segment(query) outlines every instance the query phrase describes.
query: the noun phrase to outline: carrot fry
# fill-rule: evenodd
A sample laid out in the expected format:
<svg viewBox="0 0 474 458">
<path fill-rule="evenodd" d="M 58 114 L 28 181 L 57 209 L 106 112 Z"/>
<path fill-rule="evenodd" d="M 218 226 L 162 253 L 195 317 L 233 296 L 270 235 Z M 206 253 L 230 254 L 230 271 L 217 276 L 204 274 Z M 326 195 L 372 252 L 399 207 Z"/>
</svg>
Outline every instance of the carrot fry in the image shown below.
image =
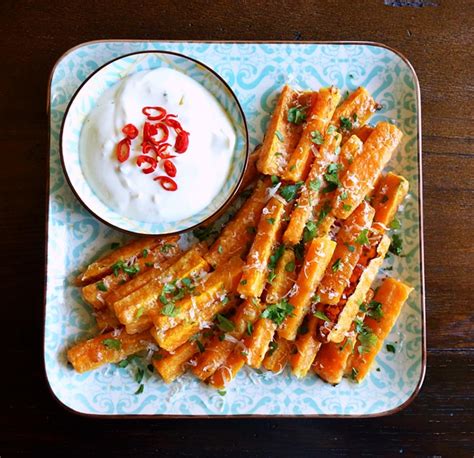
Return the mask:
<svg viewBox="0 0 474 458">
<path fill-rule="evenodd" d="M 380 122 L 364 144 L 362 153 L 349 165 L 346 173 L 342 176 L 341 185 L 336 191 L 333 201 L 333 215 L 337 218 L 346 219 L 352 212 L 362 201 L 367 194 L 373 187 L 381 171 L 385 166 L 389 160 L 393 152 L 400 142 L 403 134 L 396 126 L 386 122 Z"/>
<path fill-rule="evenodd" d="M 258 170 L 263 174 L 280 176 L 283 172 L 286 166 L 289 154 L 296 146 L 302 133 L 302 125 L 299 123 L 293 123 L 288 120 L 288 115 L 291 108 L 303 107 L 310 103 L 313 93 L 299 93 L 287 85 L 283 89 L 274 111 L 269 125 L 267 129 L 257 165 Z"/>
<path fill-rule="evenodd" d="M 360 341 L 357 341 L 354 351 L 347 367 L 347 374 L 351 374 L 355 380 L 359 382 L 366 376 L 378 353 L 382 347 L 384 341 L 390 332 L 396 321 L 404 304 L 413 288 L 401 282 L 391 278 L 384 280 L 374 296 L 374 301 L 382 304 L 381 310 L 382 314 L 379 320 L 367 315 L 364 321 L 364 326 L 370 329 L 377 339 L 375 343 L 369 348 L 366 346 L 362 347 Z"/>
<path fill-rule="evenodd" d="M 103 309 L 106 305 L 106 300 L 110 293 L 116 289 L 121 285 L 132 279 L 142 275 L 146 271 L 154 269 L 155 264 L 157 267 L 179 253 L 179 249 L 176 244 L 177 240 L 173 243 L 166 243 L 166 245 L 161 243 L 156 247 L 149 251 L 145 249 L 142 253 L 142 257 L 138 258 L 132 267 L 134 268 L 130 274 L 121 269 L 114 274 L 114 273 L 108 275 L 96 282 L 88 285 L 82 288 L 82 295 L 85 301 L 97 309 Z M 137 269 L 138 273 L 132 273 Z"/>
<path fill-rule="evenodd" d="M 102 310 L 98 310 L 94 313 L 96 320 L 98 329 L 100 333 L 107 331 L 111 331 L 112 330 L 120 327 L 121 325 L 115 315 L 108 309 L 104 309 Z"/>
<path fill-rule="evenodd" d="M 271 304 L 279 302 L 289 291 L 295 282 L 297 277 L 295 265 L 295 255 L 293 249 L 287 247 L 278 261 L 275 269 L 273 281 L 271 281 L 266 296 L 266 303 Z"/>
<path fill-rule="evenodd" d="M 261 145 L 254 150 L 254 152 L 249 155 L 249 157 L 246 170 L 245 170 L 241 185 L 240 184 L 240 189 L 244 190 L 245 189 L 257 180 L 258 176 L 260 175 L 257 169 L 257 161 L 259 160 Z"/>
<path fill-rule="evenodd" d="M 97 368 L 104 364 L 111 363 L 116 363 L 130 355 L 145 349 L 153 345 L 153 340 L 148 331 L 140 334 L 136 334 L 132 336 L 121 330 L 119 331 L 113 331 L 79 343 L 68 350 L 67 356 L 75 370 L 81 373 Z"/>
<path fill-rule="evenodd" d="M 262 363 L 264 368 L 275 373 L 281 372 L 285 368 L 290 354 L 291 346 L 290 342 L 283 338 L 277 337 L 270 345 L 270 349 L 264 359 Z"/>
<path fill-rule="evenodd" d="M 167 243 L 168 239 L 173 241 L 169 243 L 175 243 L 177 237 L 174 236 L 170 237 L 144 237 L 133 241 L 122 247 L 116 249 L 109 254 L 103 257 L 89 265 L 84 272 L 79 275 L 76 279 L 76 286 L 84 286 L 89 283 L 94 282 L 106 275 L 112 273 L 114 264 L 120 261 L 126 262 L 135 257 L 140 257 L 144 249 L 145 250 L 150 250 L 161 244 Z"/>
<path fill-rule="evenodd" d="M 338 343 L 342 342 L 346 334 L 349 330 L 359 310 L 359 306 L 364 300 L 381 266 L 390 245 L 390 239 L 384 234 L 377 247 L 377 256 L 369 261 L 367 266 L 361 275 L 358 283 L 353 293 L 348 299 L 344 307 L 337 318 L 337 322 L 328 335 L 327 340 Z"/>
<path fill-rule="evenodd" d="M 223 340 L 220 335 L 213 338 L 206 347 L 204 352 L 198 357 L 196 366 L 192 370 L 195 375 L 203 381 L 212 375 L 225 361 L 236 345 L 238 340 L 241 339 L 244 334 L 248 334 L 251 329 L 253 324 L 261 314 L 262 310 L 262 305 L 259 300 L 255 300 L 245 301 L 241 303 L 231 320 L 233 324 L 233 330 L 225 334 Z"/>
<path fill-rule="evenodd" d="M 255 238 L 247 258 L 246 264 L 243 270 L 242 278 L 238 290 L 239 294 L 248 298 L 259 297 L 263 291 L 267 277 L 267 267 L 271 252 L 277 241 L 282 225 L 286 206 L 278 199 L 273 197 L 262 211 Z"/>
<path fill-rule="evenodd" d="M 320 342 L 316 340 L 315 335 L 316 327 L 318 320 L 315 316 L 311 315 L 308 320 L 308 329 L 306 333 L 298 336 L 295 341 L 296 353 L 289 355 L 289 361 L 292 369 L 292 373 L 298 378 L 303 378 L 308 372 L 321 346 Z"/>
<path fill-rule="evenodd" d="M 224 388 L 229 382 L 233 380 L 242 367 L 245 365 L 246 357 L 239 351 L 233 351 L 227 358 L 224 364 L 208 379 L 209 385 L 215 388 L 220 389 Z"/>
<path fill-rule="evenodd" d="M 265 318 L 260 318 L 255 325 L 251 336 L 245 339 L 246 355 L 246 361 L 249 366 L 255 368 L 259 368 L 267 352 L 270 343 L 276 330 L 277 326 L 272 320 Z"/>
<path fill-rule="evenodd" d="M 327 88 L 323 88 L 318 92 L 298 143 L 291 155 L 283 177 L 286 180 L 296 182 L 306 179 L 313 159 L 313 150 L 316 145 L 321 143 L 326 131 L 327 127 L 341 98 L 340 90 L 332 86 Z"/>
<path fill-rule="evenodd" d="M 302 188 L 295 207 L 290 216 L 290 220 L 287 228 L 283 236 L 283 242 L 288 245 L 295 245 L 301 240 L 306 223 L 310 220 L 313 212 L 313 208 L 318 204 L 322 179 L 326 171 L 328 166 L 337 155 L 336 153 L 341 141 L 341 135 L 338 132 L 326 134 L 323 142 L 314 160 L 304 186 Z M 315 224 L 320 224 L 319 218 Z"/>
<path fill-rule="evenodd" d="M 197 335 L 194 339 L 187 342 L 178 348 L 173 353 L 168 355 L 161 359 L 154 359 L 152 362 L 154 367 L 163 379 L 165 383 L 169 384 L 177 378 L 185 373 L 190 361 L 200 350 L 204 345 L 208 338 L 208 337 L 201 335 Z"/>
<path fill-rule="evenodd" d="M 377 109 L 377 104 L 373 98 L 364 87 L 359 87 L 347 97 L 339 107 L 335 110 L 332 121 L 343 133 L 344 137 L 349 136 L 352 130 L 365 124 L 367 121 Z"/>
<path fill-rule="evenodd" d="M 302 322 L 309 308 L 310 300 L 323 276 L 330 259 L 336 247 L 336 243 L 325 236 L 324 238 L 315 238 L 309 246 L 301 269 L 296 283 L 290 294 L 289 304 L 294 307 L 291 315 L 287 316 L 278 332 L 280 337 L 290 340 L 294 340 L 298 329 Z"/>
<path fill-rule="evenodd" d="M 172 308 L 171 312 L 165 315 L 157 311 L 152 316 L 153 322 L 160 332 L 163 332 L 186 320 L 194 321 L 205 309 L 209 307 L 216 301 L 223 298 L 229 293 L 235 292 L 242 274 L 242 270 L 244 262 L 237 256 L 218 267 L 218 269 L 207 276 L 204 280 L 201 285 L 197 287 L 195 293 L 176 302 Z"/>
<path fill-rule="evenodd" d="M 267 200 L 266 196 L 268 183 L 267 180 L 260 180 L 257 184 L 252 194 L 243 205 L 232 220 L 226 224 L 220 235 L 204 257 L 208 263 L 214 267 L 236 255 L 242 254 L 248 249 L 247 246 L 254 239 L 257 225 L 263 208 Z"/>
<path fill-rule="evenodd" d="M 133 322 L 141 316 L 160 306 L 157 301 L 161 294 L 163 285 L 168 282 L 177 279 L 185 278 L 191 275 L 210 270 L 210 266 L 201 256 L 202 247 L 198 246 L 194 246 L 177 261 L 158 277 L 124 298 L 118 301 L 113 304 L 115 312 L 120 321 L 125 324 L 129 324 Z"/>
<path fill-rule="evenodd" d="M 342 145 L 340 153 L 340 162 L 342 166 L 342 170 L 345 171 L 348 167 L 354 160 L 357 157 L 362 153 L 363 149 L 363 142 L 355 135 L 353 135 Z"/>
<path fill-rule="evenodd" d="M 133 334 L 140 333 L 151 328 L 153 325 L 153 323 L 151 319 L 148 315 L 143 315 L 135 321 L 126 325 L 125 324 L 125 329 L 128 334 Z"/>
<path fill-rule="evenodd" d="M 217 313 L 223 313 L 236 305 L 237 299 L 234 295 L 230 300 L 227 296 L 224 298 L 213 302 L 205 308 L 201 310 L 197 318 L 192 321 L 185 321 L 181 322 L 176 326 L 163 332 L 160 328 L 153 327 L 150 332 L 160 347 L 170 352 L 174 351 L 193 336 L 206 327 L 210 327 L 212 321 Z"/>
<path fill-rule="evenodd" d="M 372 198 L 372 204 L 376 211 L 375 210 L 374 222 L 380 223 L 386 227 L 392 222 L 398 210 L 398 208 L 408 192 L 409 187 L 409 183 L 404 177 L 396 175 L 390 172 L 387 175 L 381 176 L 375 188 Z"/>
<path fill-rule="evenodd" d="M 318 289 L 319 301 L 324 304 L 338 304 L 344 290 L 348 285 L 353 270 L 356 265 L 359 258 L 369 230 L 371 226 L 375 211 L 367 202 L 363 201 L 347 220 L 345 220 L 336 237 L 337 245 L 327 269 Z"/>
</svg>

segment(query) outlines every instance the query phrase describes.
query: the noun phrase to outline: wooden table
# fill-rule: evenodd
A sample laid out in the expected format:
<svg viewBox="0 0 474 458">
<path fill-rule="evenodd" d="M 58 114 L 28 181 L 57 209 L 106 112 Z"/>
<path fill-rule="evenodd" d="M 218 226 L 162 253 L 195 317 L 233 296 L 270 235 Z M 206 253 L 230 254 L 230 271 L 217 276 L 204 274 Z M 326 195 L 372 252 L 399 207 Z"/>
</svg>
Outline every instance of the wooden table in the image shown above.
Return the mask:
<svg viewBox="0 0 474 458">
<path fill-rule="evenodd" d="M 2 1 L 0 98 L 2 177 L 0 181 L 1 279 L 3 353 L 0 428 L 0 456 L 16 453 L 37 454 L 46 450 L 63 456 L 106 453 L 110 455 L 213 456 L 298 456 L 340 454 L 414 454 L 470 456 L 474 453 L 474 357 L 473 300 L 471 296 L 474 247 L 472 224 L 474 169 L 472 85 L 473 0 L 432 0 L 423 8 L 386 6 L 382 0 L 348 2 L 344 0 L 276 2 L 272 6 L 262 1 L 220 2 L 194 1 L 117 1 L 102 5 L 95 1 L 67 2 Z M 93 420 L 70 414 L 57 404 L 48 390 L 42 363 L 42 334 L 46 161 L 48 153 L 46 104 L 47 80 L 53 64 L 66 49 L 85 41 L 105 38 L 175 39 L 312 40 L 369 40 L 382 42 L 401 51 L 411 60 L 419 76 L 422 93 L 424 192 L 428 349 L 427 376 L 419 397 L 405 411 L 391 417 L 367 420 L 259 419 L 250 420 L 126 421 Z"/>
</svg>

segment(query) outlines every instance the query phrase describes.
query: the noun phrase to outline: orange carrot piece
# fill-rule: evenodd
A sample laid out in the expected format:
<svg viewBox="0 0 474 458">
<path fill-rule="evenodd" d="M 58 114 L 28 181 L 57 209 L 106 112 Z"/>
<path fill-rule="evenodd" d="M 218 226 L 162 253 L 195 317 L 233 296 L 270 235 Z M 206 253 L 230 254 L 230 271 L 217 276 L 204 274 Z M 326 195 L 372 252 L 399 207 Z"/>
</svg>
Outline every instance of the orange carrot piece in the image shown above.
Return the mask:
<svg viewBox="0 0 474 458">
<path fill-rule="evenodd" d="M 363 142 L 355 135 L 353 135 L 342 145 L 340 153 L 340 163 L 344 172 L 348 167 L 354 160 L 357 157 L 362 153 L 363 149 Z"/>
<path fill-rule="evenodd" d="M 326 237 L 313 239 L 308 248 L 303 265 L 298 275 L 298 278 L 293 290 L 293 294 L 290 293 L 290 297 L 289 302 L 294 308 L 291 315 L 287 316 L 278 332 L 280 337 L 290 340 L 294 340 L 298 329 L 302 322 L 304 317 L 309 310 L 310 300 L 322 278 L 336 246 L 335 242 Z"/>
<path fill-rule="evenodd" d="M 381 176 L 377 183 L 372 196 L 372 204 L 376 211 L 375 210 L 374 222 L 380 223 L 385 227 L 389 226 L 396 214 L 401 203 L 404 199 L 408 192 L 409 184 L 405 178 L 389 172 L 387 175 Z"/>
<path fill-rule="evenodd" d="M 128 356 L 138 352 L 147 348 L 153 344 L 153 340 L 148 331 L 140 334 L 130 335 L 122 330 L 113 331 L 79 343 L 70 348 L 67 353 L 68 359 L 76 371 L 82 373 L 99 367 L 108 363 L 117 363 Z"/>
<path fill-rule="evenodd" d="M 290 353 L 291 347 L 291 343 L 285 339 L 278 337 L 270 345 L 270 349 L 264 359 L 262 363 L 264 368 L 275 373 L 281 372 L 285 367 L 287 363 Z"/>
<path fill-rule="evenodd" d="M 164 315 L 158 311 L 152 315 L 153 322 L 158 329 L 160 333 L 172 328 L 178 324 L 186 320 L 194 321 L 203 310 L 211 306 L 216 301 L 223 298 L 229 293 L 236 292 L 237 287 L 241 277 L 244 262 L 237 256 L 219 266 L 217 270 L 209 274 L 204 280 L 201 285 L 197 287 L 195 293 L 176 302 L 174 306 L 175 313 L 172 316 L 168 315 Z"/>
<path fill-rule="evenodd" d="M 373 131 L 374 127 L 368 124 L 366 124 L 357 128 L 352 131 L 353 135 L 355 135 L 364 143 Z"/>
<path fill-rule="evenodd" d="M 370 329 L 373 334 L 377 337 L 377 341 L 367 351 L 359 351 L 361 347 L 358 340 L 348 366 L 348 373 L 353 375 L 353 377 L 356 381 L 360 381 L 366 376 L 378 353 L 382 347 L 385 339 L 389 334 L 397 319 L 402 308 L 413 288 L 399 281 L 392 278 L 388 278 L 384 280 L 374 296 L 374 301 L 378 302 L 382 304 L 382 316 L 379 321 L 367 315 L 364 321 L 364 325 Z"/>
<path fill-rule="evenodd" d="M 320 302 L 324 304 L 338 304 L 344 290 L 348 285 L 353 270 L 356 265 L 362 251 L 364 240 L 364 235 L 368 237 L 368 232 L 371 226 L 375 211 L 367 202 L 363 201 L 347 220 L 342 225 L 336 237 L 337 246 L 323 278 L 319 286 L 318 293 L 320 297 Z"/>
<path fill-rule="evenodd" d="M 403 134 L 396 126 L 386 122 L 380 122 L 364 144 L 362 153 L 350 164 L 346 172 L 342 177 L 341 182 L 341 186 L 336 190 L 333 202 L 333 214 L 336 218 L 345 219 L 354 211 L 374 185 L 380 173 L 389 160 L 393 152 L 400 142 Z"/>
<path fill-rule="evenodd" d="M 121 325 L 117 318 L 110 310 L 106 308 L 107 309 L 97 310 L 94 314 L 98 329 L 100 333 L 113 330 L 120 327 Z"/>
<path fill-rule="evenodd" d="M 154 268 L 155 264 L 158 267 L 169 259 L 177 255 L 179 251 L 179 247 L 177 245 L 178 237 L 176 236 L 175 240 L 171 239 L 166 244 L 161 243 L 156 247 L 150 250 L 145 249 L 133 265 L 138 270 L 137 274 L 131 275 L 126 273 L 121 269 L 117 272 L 117 276 L 113 273 L 106 276 L 94 283 L 89 284 L 82 288 L 82 295 L 85 301 L 97 309 L 101 309 L 105 308 L 107 298 L 109 294 L 123 284 L 134 278 L 143 275 L 143 273 Z"/>
<path fill-rule="evenodd" d="M 149 330 L 153 325 L 153 323 L 151 319 L 148 315 L 144 315 L 140 317 L 140 318 L 133 322 L 126 325 L 125 324 L 125 329 L 128 334 L 134 334 L 144 332 L 145 330 Z"/>
<path fill-rule="evenodd" d="M 163 244 L 164 240 L 173 240 L 177 239 L 173 235 L 172 238 L 166 237 L 145 237 L 134 240 L 122 247 L 116 249 L 107 255 L 92 263 L 87 267 L 85 271 L 76 278 L 76 286 L 83 286 L 96 281 L 102 277 L 111 273 L 112 273 L 112 266 L 116 263 L 120 261 L 126 262 L 135 257 L 140 257 L 144 249 L 145 250 L 150 250 L 158 245 Z"/>
<path fill-rule="evenodd" d="M 245 364 L 246 359 L 244 355 L 239 351 L 233 351 L 227 358 L 225 362 L 208 380 L 209 385 L 215 388 L 220 389 L 224 388 L 230 381 L 232 381 L 240 370 Z"/>
<path fill-rule="evenodd" d="M 296 124 L 288 121 L 288 111 L 292 108 L 307 105 L 311 100 L 312 93 L 300 93 L 285 85 L 282 91 L 274 111 L 269 125 L 267 129 L 257 165 L 258 170 L 263 174 L 280 176 L 284 172 L 290 152 L 294 150 L 299 140 L 303 128 L 301 124 Z"/>
<path fill-rule="evenodd" d="M 267 269 L 269 259 L 273 248 L 277 242 L 280 232 L 286 207 L 284 203 L 275 197 L 273 197 L 262 211 L 255 238 L 247 258 L 246 264 L 243 270 L 242 278 L 238 290 L 239 294 L 247 298 L 258 297 L 262 294 L 268 274 Z"/>
<path fill-rule="evenodd" d="M 232 220 L 227 223 L 217 239 L 210 248 L 208 252 L 204 257 L 209 264 L 215 267 L 226 261 L 232 257 L 243 253 L 248 250 L 247 245 L 253 241 L 260 216 L 267 200 L 267 187 L 270 183 L 266 180 L 260 180 L 257 184 L 251 195 L 243 205 Z"/>
<path fill-rule="evenodd" d="M 288 226 L 283 236 L 283 242 L 288 245 L 295 245 L 301 240 L 306 223 L 311 219 L 314 207 L 318 204 L 320 196 L 320 190 L 323 180 L 323 176 L 332 160 L 337 157 L 336 153 L 341 141 L 341 135 L 337 132 L 333 133 L 326 133 L 323 145 L 321 145 L 312 165 L 304 186 L 302 188 L 295 207 L 291 213 Z"/>
<path fill-rule="evenodd" d="M 318 320 L 315 316 L 310 315 L 308 322 L 308 329 L 306 333 L 298 336 L 295 341 L 296 353 L 289 355 L 289 360 L 292 372 L 297 378 L 302 378 L 306 376 L 321 346 L 321 342 L 315 339 L 315 335 L 316 327 Z"/>
<path fill-rule="evenodd" d="M 291 154 L 283 178 L 286 180 L 294 182 L 305 180 L 308 174 L 314 156 L 313 151 L 315 147 L 324 136 L 328 125 L 340 100 L 341 96 L 339 89 L 333 86 L 326 88 L 322 88 L 317 94 L 297 146 Z"/>
<path fill-rule="evenodd" d="M 297 276 L 295 264 L 295 255 L 293 249 L 289 248 L 286 248 L 277 263 L 274 274 L 274 278 L 269 287 L 266 296 L 266 303 L 271 304 L 279 302 L 288 292 L 296 281 Z"/>
<path fill-rule="evenodd" d="M 249 186 L 256 181 L 260 174 L 257 168 L 257 162 L 259 158 L 261 146 L 258 146 L 249 156 L 248 162 L 244 174 L 240 188 L 242 190 L 246 189 Z"/>
<path fill-rule="evenodd" d="M 249 366 L 255 368 L 259 368 L 267 352 L 269 345 L 273 338 L 277 325 L 272 320 L 265 318 L 260 318 L 255 325 L 251 336 L 245 339 L 246 355 L 246 361 Z"/>
</svg>

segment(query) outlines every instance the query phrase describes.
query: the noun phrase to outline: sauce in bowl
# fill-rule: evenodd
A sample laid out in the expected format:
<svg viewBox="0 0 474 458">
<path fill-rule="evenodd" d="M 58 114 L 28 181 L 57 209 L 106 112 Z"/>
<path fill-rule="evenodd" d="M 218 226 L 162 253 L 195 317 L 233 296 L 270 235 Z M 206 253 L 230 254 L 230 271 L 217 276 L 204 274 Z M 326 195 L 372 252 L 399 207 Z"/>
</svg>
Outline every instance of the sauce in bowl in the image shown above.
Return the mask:
<svg viewBox="0 0 474 458">
<path fill-rule="evenodd" d="M 126 217 L 146 222 L 171 222 L 190 217 L 207 207 L 219 193 L 228 176 L 236 141 L 235 131 L 225 111 L 212 94 L 200 84 L 183 73 L 169 68 L 159 68 L 154 70 L 138 72 L 123 79 L 104 93 L 86 119 L 80 135 L 80 161 L 87 181 L 99 198 L 111 208 Z M 165 153 L 175 156 L 171 160 L 177 171 L 173 179 L 177 186 L 175 191 L 166 190 L 154 178 L 166 175 L 164 160 L 159 160 L 155 171 L 148 174 L 143 172 L 147 165 L 137 166 L 137 158 L 143 154 L 141 145 L 143 128 L 147 119 L 142 110 L 150 106 L 163 107 L 168 113 L 172 113 L 189 135 L 189 144 L 184 154 L 177 153 L 174 147 L 177 132 L 170 128 L 167 142 L 171 145 Z M 138 128 L 139 136 L 130 142 L 130 154 L 127 160 L 120 162 L 117 158 L 117 146 L 125 136 L 121 129 L 128 124 L 132 124 Z"/>
</svg>

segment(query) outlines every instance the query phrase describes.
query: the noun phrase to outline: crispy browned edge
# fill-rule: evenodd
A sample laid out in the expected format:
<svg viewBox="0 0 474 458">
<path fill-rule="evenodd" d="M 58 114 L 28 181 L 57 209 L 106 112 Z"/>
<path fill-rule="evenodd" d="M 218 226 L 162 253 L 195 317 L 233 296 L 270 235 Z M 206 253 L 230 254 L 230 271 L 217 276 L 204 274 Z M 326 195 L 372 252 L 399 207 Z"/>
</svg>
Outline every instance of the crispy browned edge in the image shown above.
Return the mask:
<svg viewBox="0 0 474 458">
<path fill-rule="evenodd" d="M 144 41 L 156 43 L 165 42 L 179 43 L 184 42 L 209 43 L 257 43 L 280 44 L 327 44 L 350 45 L 367 45 L 386 49 L 400 58 L 408 67 L 411 71 L 415 82 L 415 86 L 417 109 L 417 122 L 418 168 L 419 180 L 418 193 L 420 234 L 419 238 L 420 252 L 420 284 L 422 335 L 422 353 L 420 378 L 411 396 L 403 403 L 393 409 L 373 414 L 350 415 L 330 414 L 288 415 L 250 415 L 246 414 L 230 415 L 168 415 L 164 414 L 136 415 L 127 415 L 91 414 L 78 411 L 66 405 L 58 398 L 50 385 L 46 370 L 46 364 L 44 355 L 45 337 L 46 298 L 47 285 L 46 274 L 47 264 L 49 208 L 50 148 L 51 127 L 48 121 L 48 149 L 46 191 L 45 204 L 46 208 L 45 231 L 45 259 L 44 270 L 45 274 L 43 300 L 43 367 L 48 387 L 53 397 L 62 408 L 77 415 L 90 418 L 127 419 L 185 419 L 203 418 L 207 419 L 218 418 L 235 419 L 246 418 L 338 418 L 342 419 L 361 418 L 376 418 L 395 414 L 403 410 L 411 404 L 417 396 L 423 384 L 426 373 L 426 318 L 425 295 L 424 250 L 423 217 L 423 195 L 421 117 L 421 95 L 418 77 L 410 61 L 400 52 L 391 47 L 381 43 L 366 41 L 277 41 L 227 40 L 159 40 L 121 39 L 111 40 L 95 40 L 82 43 L 70 49 L 60 56 L 53 67 L 48 81 L 47 104 L 46 109 L 49 121 L 50 117 L 50 98 L 52 77 L 56 68 L 63 58 L 75 50 L 88 45 L 106 42 L 135 42 Z"/>
</svg>

